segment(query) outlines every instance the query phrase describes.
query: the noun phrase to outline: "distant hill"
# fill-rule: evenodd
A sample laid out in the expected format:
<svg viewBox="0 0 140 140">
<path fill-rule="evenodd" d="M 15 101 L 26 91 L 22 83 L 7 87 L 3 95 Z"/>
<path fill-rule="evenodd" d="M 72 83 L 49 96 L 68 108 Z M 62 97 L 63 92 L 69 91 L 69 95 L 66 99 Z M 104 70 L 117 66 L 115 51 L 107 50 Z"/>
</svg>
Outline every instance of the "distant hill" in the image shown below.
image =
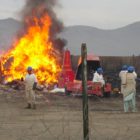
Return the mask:
<svg viewBox="0 0 140 140">
<path fill-rule="evenodd" d="M 66 39 L 67 43 L 66 47 L 70 49 L 72 54 L 76 55 L 80 54 L 81 50 L 81 43 L 86 43 L 88 48 L 88 53 L 93 53 L 98 55 L 107 56 L 119 56 L 136 55 L 140 55 L 140 22 L 137 22 L 121 28 L 111 30 L 107 30 L 99 29 L 94 27 L 86 26 L 74 26 L 66 27 L 62 33 L 60 35 L 61 37 Z M 11 18 L 3 20 L 0 20 L 0 48 L 1 50 L 5 50 L 9 48 L 17 33 L 20 29 L 21 27 L 21 23 Z"/>
<path fill-rule="evenodd" d="M 132 24 L 118 29 L 110 30 L 104 30 L 92 27 L 86 26 L 73 26 L 65 28 L 62 34 L 61 34 L 68 42 L 67 46 L 71 51 L 74 54 L 80 54 L 80 47 L 81 43 L 87 43 L 88 51 L 89 53 L 93 53 L 98 55 L 107 56 L 124 56 L 129 55 L 129 56 L 134 54 L 135 55 L 139 55 L 140 53 L 140 22 L 139 22 Z"/>
</svg>

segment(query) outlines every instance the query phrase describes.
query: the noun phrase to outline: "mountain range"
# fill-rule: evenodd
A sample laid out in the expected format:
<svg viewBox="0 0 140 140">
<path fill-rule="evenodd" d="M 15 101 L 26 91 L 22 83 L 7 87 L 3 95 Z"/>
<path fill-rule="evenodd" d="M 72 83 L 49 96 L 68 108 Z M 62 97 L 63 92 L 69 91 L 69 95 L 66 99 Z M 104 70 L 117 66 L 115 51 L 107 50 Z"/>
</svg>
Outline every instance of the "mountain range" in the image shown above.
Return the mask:
<svg viewBox="0 0 140 140">
<path fill-rule="evenodd" d="M 60 35 L 60 37 L 64 38 L 67 42 L 66 47 L 70 50 L 73 55 L 79 55 L 81 52 L 81 44 L 86 42 L 87 46 L 88 53 L 103 56 L 123 56 L 140 55 L 140 22 L 135 22 L 135 23 L 116 29 L 112 29 L 106 30 L 93 27 L 89 26 L 84 26 L 80 25 L 65 27 L 63 31 Z M 7 19 L 0 20 L 0 50 L 6 50 L 11 46 L 12 42 L 15 38 L 15 37 L 20 30 L 21 28 L 21 23 L 15 19 L 9 18 Z"/>
</svg>

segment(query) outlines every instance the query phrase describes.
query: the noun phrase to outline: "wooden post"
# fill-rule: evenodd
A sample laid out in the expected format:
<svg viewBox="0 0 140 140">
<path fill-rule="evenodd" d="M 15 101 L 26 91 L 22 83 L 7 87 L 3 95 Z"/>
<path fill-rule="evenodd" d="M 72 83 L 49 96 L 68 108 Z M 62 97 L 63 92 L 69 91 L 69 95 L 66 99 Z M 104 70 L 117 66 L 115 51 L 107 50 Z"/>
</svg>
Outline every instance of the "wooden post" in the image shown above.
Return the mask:
<svg viewBox="0 0 140 140">
<path fill-rule="evenodd" d="M 86 45 L 84 42 L 81 47 L 81 51 L 82 63 L 82 87 L 83 103 L 83 126 L 84 140 L 89 140 L 89 127 L 88 112 L 88 104 L 87 89 L 87 50 Z"/>
</svg>

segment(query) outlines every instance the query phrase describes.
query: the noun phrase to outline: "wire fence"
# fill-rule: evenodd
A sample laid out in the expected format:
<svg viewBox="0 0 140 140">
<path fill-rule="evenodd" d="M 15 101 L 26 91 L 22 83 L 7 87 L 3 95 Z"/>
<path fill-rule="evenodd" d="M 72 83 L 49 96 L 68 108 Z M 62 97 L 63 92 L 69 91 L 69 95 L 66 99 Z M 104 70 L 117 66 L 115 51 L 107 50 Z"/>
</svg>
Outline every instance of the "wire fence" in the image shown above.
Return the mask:
<svg viewBox="0 0 140 140">
<path fill-rule="evenodd" d="M 27 110 L 23 108 L 26 104 L 24 97 L 24 91 L 17 91 L 10 89 L 1 89 L 0 92 L 0 139 L 3 140 L 83 140 L 83 125 L 82 102 L 82 97 L 67 96 L 60 94 L 43 94 L 37 93 L 37 110 Z M 139 140 L 140 122 L 140 113 L 123 113 L 123 103 L 121 97 L 111 98 L 107 98 L 89 97 L 89 120 L 90 140 Z M 139 109 L 139 97 L 137 100 L 137 106 Z"/>
</svg>

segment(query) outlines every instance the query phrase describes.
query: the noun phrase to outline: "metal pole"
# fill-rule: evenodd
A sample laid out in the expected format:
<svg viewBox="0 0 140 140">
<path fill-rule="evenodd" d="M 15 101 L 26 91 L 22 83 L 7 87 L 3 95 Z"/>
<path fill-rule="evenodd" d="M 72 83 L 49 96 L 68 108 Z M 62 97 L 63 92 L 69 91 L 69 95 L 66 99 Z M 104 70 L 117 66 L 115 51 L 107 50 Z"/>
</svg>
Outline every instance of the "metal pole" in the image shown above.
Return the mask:
<svg viewBox="0 0 140 140">
<path fill-rule="evenodd" d="M 88 104 L 87 89 L 87 50 L 86 45 L 84 42 L 81 47 L 81 51 L 82 63 L 82 87 L 83 103 L 83 126 L 84 140 L 89 140 L 89 127 L 88 112 Z"/>
</svg>

